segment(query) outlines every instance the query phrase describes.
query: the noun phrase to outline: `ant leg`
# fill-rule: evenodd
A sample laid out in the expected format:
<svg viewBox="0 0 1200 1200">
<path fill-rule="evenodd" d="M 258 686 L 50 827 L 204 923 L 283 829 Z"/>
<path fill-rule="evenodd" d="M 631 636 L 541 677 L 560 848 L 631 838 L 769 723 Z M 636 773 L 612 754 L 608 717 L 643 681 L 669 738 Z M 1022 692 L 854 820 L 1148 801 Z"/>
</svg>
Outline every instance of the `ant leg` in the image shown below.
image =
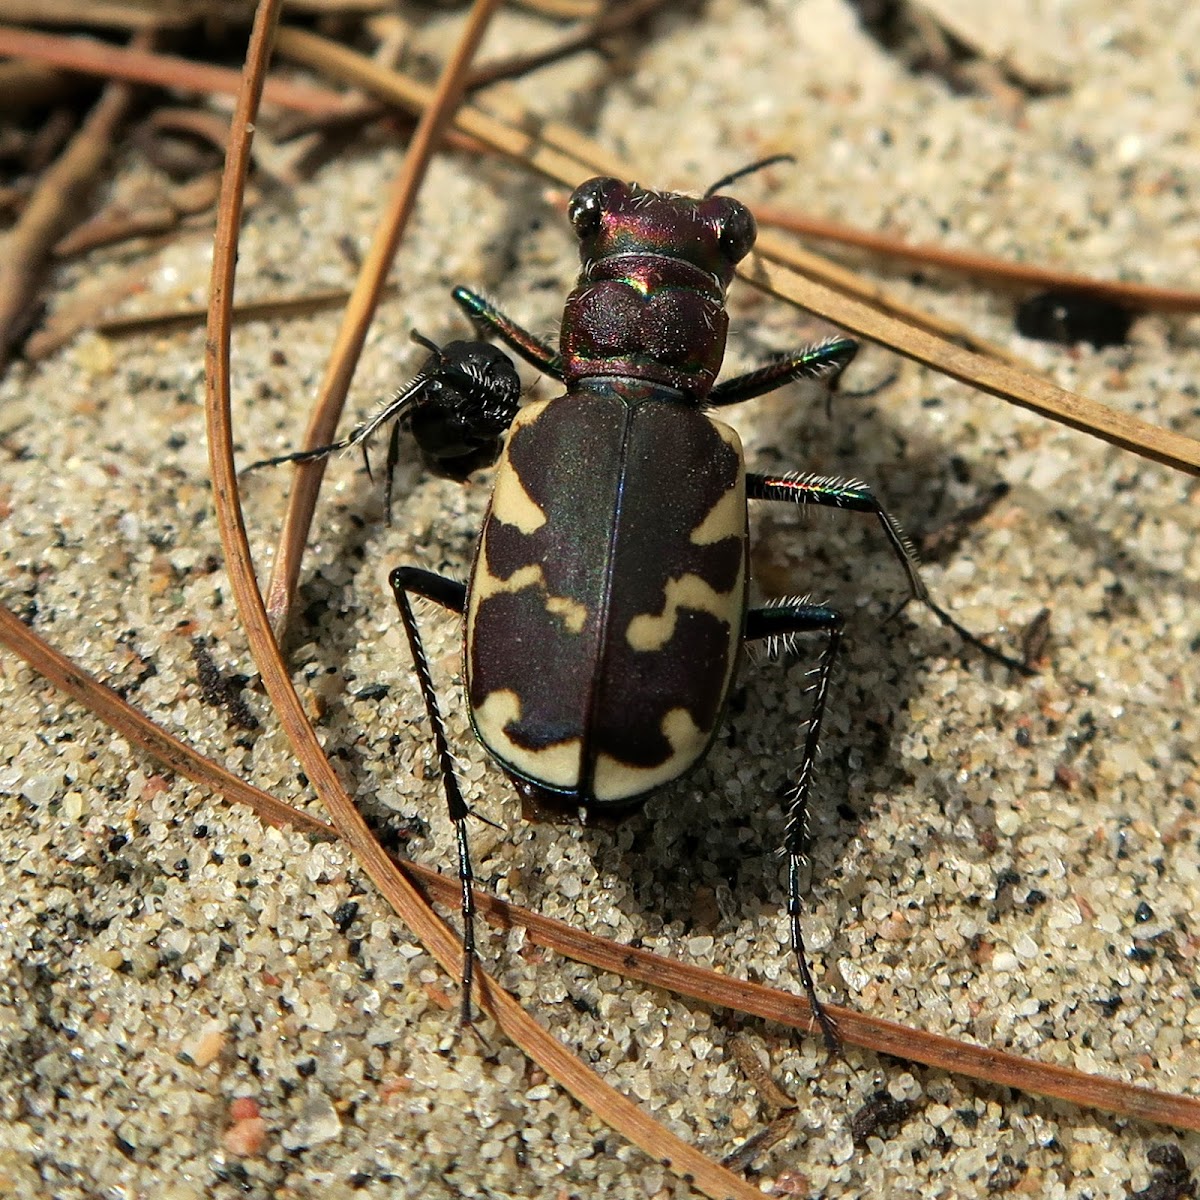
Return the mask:
<svg viewBox="0 0 1200 1200">
<path fill-rule="evenodd" d="M 384 508 L 385 519 L 388 526 L 392 525 L 392 510 L 394 475 L 399 462 L 400 454 L 400 438 L 402 430 L 402 425 L 398 421 L 393 424 L 389 435 L 385 467 Z M 370 465 L 364 445 L 364 459 L 369 476 L 370 474 Z"/>
<path fill-rule="evenodd" d="M 805 348 L 754 371 L 717 384 L 706 397 L 705 405 L 713 407 L 720 407 L 752 399 L 798 379 L 827 380 L 830 390 L 857 353 L 858 343 L 848 338 L 834 338 Z"/>
<path fill-rule="evenodd" d="M 894 616 L 914 599 L 930 610 L 942 624 L 951 629 L 967 643 L 988 657 L 1021 674 L 1028 676 L 1035 674 L 1025 663 L 1004 654 L 961 625 L 932 599 L 920 575 L 916 550 L 894 517 L 889 513 L 867 485 L 858 480 L 803 474 L 769 475 L 747 473 L 747 498 L 817 505 L 874 514 L 878 519 L 892 550 L 906 572 L 910 591 L 909 597 L 890 615 Z"/>
<path fill-rule="evenodd" d="M 843 621 L 841 614 L 825 606 L 798 601 L 785 601 L 775 605 L 749 610 L 744 639 L 780 639 L 787 645 L 795 634 L 814 632 L 826 633 L 828 641 L 818 669 L 813 701 L 808 721 L 799 773 L 788 798 L 783 849 L 788 858 L 788 910 L 792 948 L 797 960 L 801 981 L 813 1015 L 822 1032 L 826 1046 L 831 1055 L 839 1053 L 840 1043 L 835 1024 L 819 1000 L 806 956 L 801 925 L 802 905 L 801 873 L 810 843 L 808 821 L 809 802 L 829 684 L 842 637 Z"/>
<path fill-rule="evenodd" d="M 383 425 L 406 415 L 423 400 L 431 385 L 446 377 L 447 365 L 441 350 L 414 332 L 413 340 L 432 350 L 431 355 L 411 381 L 380 407 L 376 414 L 353 429 L 347 437 L 334 442 L 254 462 L 241 469 L 244 473 L 264 467 L 293 463 L 302 463 L 325 458 L 338 451 L 362 445 L 368 473 L 370 466 L 365 443 Z"/>
<path fill-rule="evenodd" d="M 461 615 L 465 608 L 465 585 L 420 568 L 400 567 L 391 572 L 389 579 L 405 629 L 434 738 L 449 815 L 456 832 L 459 877 L 461 888 L 461 915 L 463 931 L 463 947 L 461 1024 L 471 1026 L 471 994 L 476 956 L 474 899 L 472 893 L 473 876 L 465 821 L 470 813 L 459 786 L 426 656 L 409 597 L 415 595 L 434 601 L 443 607 Z"/>
<path fill-rule="evenodd" d="M 543 341 L 519 326 L 481 295 L 459 285 L 453 289 L 452 297 L 482 335 L 497 337 L 534 367 L 555 379 L 563 381 L 563 368 L 560 354 Z"/>
</svg>

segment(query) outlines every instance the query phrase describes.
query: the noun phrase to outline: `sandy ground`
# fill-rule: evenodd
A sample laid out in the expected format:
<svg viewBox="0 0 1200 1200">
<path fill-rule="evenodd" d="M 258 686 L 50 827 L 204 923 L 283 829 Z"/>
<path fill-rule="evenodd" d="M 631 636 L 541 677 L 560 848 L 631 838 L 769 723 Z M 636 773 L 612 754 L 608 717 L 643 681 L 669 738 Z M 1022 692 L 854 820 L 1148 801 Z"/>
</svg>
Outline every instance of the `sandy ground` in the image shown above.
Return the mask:
<svg viewBox="0 0 1200 1200">
<path fill-rule="evenodd" d="M 968 654 L 925 613 L 881 625 L 904 580 L 871 521 L 847 515 L 755 514 L 756 564 L 769 591 L 808 592 L 847 611 L 850 643 L 836 680 L 818 790 L 809 936 L 825 995 L 916 1026 L 1171 1090 L 1196 1092 L 1200 1052 L 1197 650 L 1200 496 L 1193 481 L 903 363 L 895 383 L 868 399 L 839 398 L 830 422 L 818 397 L 785 391 L 736 413 L 753 464 L 865 477 L 918 538 L 1001 481 L 1012 490 L 926 577 L 958 619 L 1012 647 L 1043 606 L 1051 626 L 1043 672 L 1029 682 Z M 0 1190 L 65 1197 L 672 1196 L 688 1190 L 548 1085 L 510 1045 L 452 1050 L 454 988 L 386 909 L 343 849 L 274 830 L 167 775 L 3 654 L 0 733 Z M 592 56 L 527 80 L 520 90 L 538 112 L 575 122 L 639 167 L 643 183 L 696 188 L 761 154 L 790 150 L 800 163 L 743 183 L 738 193 L 926 240 L 1166 285 L 1195 283 L 1198 255 L 1200 10 L 1159 0 L 997 3 L 988 14 L 1017 59 L 1060 75 L 1066 90 L 1010 108 L 992 94 L 957 94 L 865 35 L 842 0 L 713 1 L 700 16 L 662 18 L 622 73 Z M 117 342 L 85 337 L 37 369 L 12 371 L 0 391 L 0 600 L 171 730 L 278 796 L 315 805 L 257 686 L 222 568 L 206 481 L 200 331 Z M 1122 1197 L 1150 1181 L 1152 1147 L 1176 1142 L 1196 1167 L 1200 1141 L 852 1051 L 828 1067 L 818 1044 L 530 951 L 489 932 L 482 956 L 549 1028 L 674 1129 L 719 1157 L 762 1128 L 771 1116 L 730 1049 L 746 1038 L 799 1107 L 788 1136 L 754 1165 L 766 1193 L 809 1195 Z M 745 669 L 725 735 L 703 768 L 615 832 L 522 825 L 511 788 L 470 739 L 459 700 L 457 623 L 431 614 L 425 621 L 473 805 L 504 828 L 473 831 L 478 876 L 501 895 L 607 935 L 794 988 L 783 915 L 780 791 L 793 765 L 809 657 Z M 393 526 L 356 459 L 331 466 L 287 651 L 325 743 L 368 816 L 419 860 L 453 870 L 452 842 L 385 573 L 400 562 L 463 575 L 486 496 L 486 477 L 465 488 L 425 478 L 406 456 Z M 509 165 L 445 157 L 435 167 L 353 387 L 350 423 L 399 385 L 419 361 L 406 335 L 463 336 L 446 291 L 454 281 L 483 287 L 533 330 L 552 331 L 575 271 L 572 240 L 540 184 Z M 1200 433 L 1200 323 L 1143 317 L 1125 348 L 1064 348 L 1018 338 L 1011 298 L 897 271 L 881 283 L 1018 351 L 1063 384 L 1157 423 Z M 242 244 L 239 298 L 336 286 L 352 275 L 338 240 L 365 247 L 400 151 L 367 144 L 251 216 Z M 234 379 L 239 450 L 245 462 L 295 446 L 337 324 L 332 315 L 238 329 Z M 61 271 L 59 302 L 145 277 L 128 311 L 204 300 L 210 239 L 199 233 L 154 251 L 112 250 Z M 740 286 L 732 303 L 731 370 L 818 335 L 821 326 Z M 281 472 L 250 477 L 245 496 L 255 552 L 268 563 L 288 478 Z M 255 730 L 204 700 L 192 643 L 198 637 L 222 673 L 244 676 Z M 853 1144 L 850 1120 L 878 1090 L 916 1102 L 907 1120 Z M 257 1102 L 266 1126 L 259 1153 L 239 1159 L 222 1142 L 236 1100 Z M 898 368 L 889 354 L 868 348 L 846 382 L 861 389 Z M 491 44 L 496 51 L 548 35 L 531 17 L 509 17 Z M 130 197 L 146 176 L 130 161 L 113 190 Z"/>
</svg>

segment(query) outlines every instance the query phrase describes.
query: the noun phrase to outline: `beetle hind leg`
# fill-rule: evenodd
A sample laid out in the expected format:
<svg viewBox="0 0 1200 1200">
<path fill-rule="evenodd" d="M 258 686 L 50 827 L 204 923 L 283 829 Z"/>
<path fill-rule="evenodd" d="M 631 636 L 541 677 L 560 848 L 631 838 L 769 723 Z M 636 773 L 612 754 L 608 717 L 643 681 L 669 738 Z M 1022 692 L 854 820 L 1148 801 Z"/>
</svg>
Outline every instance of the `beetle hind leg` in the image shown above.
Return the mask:
<svg viewBox="0 0 1200 1200">
<path fill-rule="evenodd" d="M 921 576 L 917 552 L 897 521 L 866 484 L 858 480 L 799 473 L 776 475 L 747 473 L 747 498 L 835 508 L 872 514 L 877 518 L 893 553 L 904 569 L 909 586 L 909 596 L 888 616 L 889 621 L 913 600 L 930 610 L 941 623 L 982 654 L 1023 675 L 1036 674 L 1028 665 L 1003 653 L 961 624 L 933 600 Z"/>
<path fill-rule="evenodd" d="M 843 619 L 840 613 L 826 606 L 800 601 L 788 601 L 763 608 L 753 609 L 747 614 L 746 640 L 767 639 L 786 642 L 794 635 L 805 633 L 825 633 L 827 642 L 819 667 L 805 736 L 800 769 L 788 796 L 783 850 L 788 860 L 788 912 L 791 942 L 805 994 L 831 1056 L 840 1052 L 840 1041 L 835 1024 L 818 997 L 805 950 L 801 918 L 803 912 L 801 878 L 810 842 L 808 823 L 809 803 L 819 746 L 820 733 L 828 696 L 829 684 L 842 639 Z"/>
<path fill-rule="evenodd" d="M 461 1024 L 472 1028 L 471 997 L 476 956 L 475 909 L 472 887 L 474 879 L 466 827 L 467 818 L 471 815 L 459 785 L 428 663 L 410 598 L 414 595 L 431 600 L 461 615 L 465 608 L 465 585 L 421 568 L 400 566 L 391 572 L 389 579 L 405 630 L 434 739 L 449 816 L 455 828 L 461 897 L 461 914 L 463 933 L 463 957 L 461 981 Z"/>
</svg>

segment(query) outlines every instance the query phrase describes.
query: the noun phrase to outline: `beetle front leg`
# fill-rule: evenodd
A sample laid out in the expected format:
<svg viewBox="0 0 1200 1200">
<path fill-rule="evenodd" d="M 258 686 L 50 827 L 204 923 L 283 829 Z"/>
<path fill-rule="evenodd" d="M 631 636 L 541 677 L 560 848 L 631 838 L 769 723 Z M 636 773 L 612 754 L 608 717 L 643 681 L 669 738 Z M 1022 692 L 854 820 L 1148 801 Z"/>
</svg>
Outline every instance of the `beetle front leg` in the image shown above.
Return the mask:
<svg viewBox="0 0 1200 1200">
<path fill-rule="evenodd" d="M 459 286 L 453 289 L 453 298 L 481 334 L 498 338 L 537 369 L 559 381 L 563 380 L 563 368 L 560 354 L 543 341 L 514 322 L 484 297 L 466 288 Z"/>
<path fill-rule="evenodd" d="M 825 633 L 828 639 L 817 673 L 814 698 L 808 721 L 799 773 L 788 799 L 783 850 L 788 857 L 788 908 L 791 942 L 808 1002 L 831 1054 L 839 1052 L 840 1043 L 835 1025 L 818 998 L 805 951 L 801 924 L 802 906 L 801 872 L 809 846 L 808 815 L 812 781 L 814 776 L 821 729 L 834 665 L 841 643 L 844 620 L 840 613 L 824 605 L 786 601 L 765 608 L 753 609 L 747 614 L 745 640 L 780 639 L 786 641 L 796 634 L 815 632 Z"/>
<path fill-rule="evenodd" d="M 858 343 L 848 338 L 834 338 L 803 349 L 749 373 L 734 377 L 713 387 L 705 401 L 706 406 L 719 407 L 742 402 L 760 396 L 799 379 L 825 380 L 831 389 L 858 352 Z"/>
<path fill-rule="evenodd" d="M 470 1002 L 476 956 L 475 909 L 472 888 L 474 877 L 470 858 L 466 824 L 470 811 L 461 793 L 440 712 L 427 658 L 409 597 L 414 594 L 433 601 L 461 616 L 465 609 L 465 585 L 423 569 L 414 567 L 399 567 L 391 572 L 389 579 L 405 629 L 434 738 L 449 816 L 455 827 L 461 895 L 461 915 L 463 930 L 463 950 L 461 1023 L 468 1026 L 472 1024 Z"/>
<path fill-rule="evenodd" d="M 767 475 L 747 473 L 747 498 L 787 502 L 800 505 L 812 504 L 846 510 L 870 513 L 876 516 L 895 556 L 904 568 L 909 585 L 909 597 L 891 615 L 895 615 L 913 599 L 930 610 L 942 624 L 951 629 L 967 643 L 988 657 L 1021 674 L 1030 676 L 1036 673 L 1025 664 L 1004 654 L 959 623 L 932 599 L 921 576 L 916 550 L 894 517 L 886 510 L 870 488 L 863 481 L 808 474 Z"/>
</svg>

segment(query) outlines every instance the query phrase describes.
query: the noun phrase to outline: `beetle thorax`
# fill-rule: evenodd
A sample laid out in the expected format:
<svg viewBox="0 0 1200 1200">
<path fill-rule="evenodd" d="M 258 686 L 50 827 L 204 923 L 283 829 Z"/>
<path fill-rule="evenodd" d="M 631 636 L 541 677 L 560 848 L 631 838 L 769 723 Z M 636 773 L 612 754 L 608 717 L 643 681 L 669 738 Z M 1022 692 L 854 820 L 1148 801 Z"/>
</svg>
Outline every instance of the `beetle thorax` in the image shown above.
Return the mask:
<svg viewBox="0 0 1200 1200">
<path fill-rule="evenodd" d="M 699 400 L 711 389 L 723 361 L 728 322 L 721 293 L 708 276 L 707 287 L 699 286 L 698 272 L 689 264 L 652 255 L 626 255 L 604 262 L 614 269 L 614 276 L 581 283 L 566 301 L 560 346 L 567 385 L 592 376 L 623 376 L 657 383 Z"/>
<path fill-rule="evenodd" d="M 701 403 L 715 381 L 722 362 L 727 330 L 724 296 L 737 262 L 752 248 L 755 235 L 754 217 L 737 200 L 712 195 L 699 199 L 672 193 L 656 192 L 613 179 L 597 178 L 582 184 L 573 195 L 568 212 L 579 240 L 582 265 L 579 283 L 566 302 L 560 341 L 564 378 L 569 386 L 596 376 L 637 379 L 677 391 L 690 401 Z"/>
</svg>

